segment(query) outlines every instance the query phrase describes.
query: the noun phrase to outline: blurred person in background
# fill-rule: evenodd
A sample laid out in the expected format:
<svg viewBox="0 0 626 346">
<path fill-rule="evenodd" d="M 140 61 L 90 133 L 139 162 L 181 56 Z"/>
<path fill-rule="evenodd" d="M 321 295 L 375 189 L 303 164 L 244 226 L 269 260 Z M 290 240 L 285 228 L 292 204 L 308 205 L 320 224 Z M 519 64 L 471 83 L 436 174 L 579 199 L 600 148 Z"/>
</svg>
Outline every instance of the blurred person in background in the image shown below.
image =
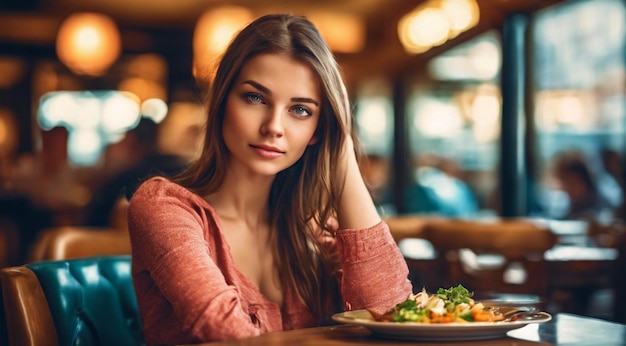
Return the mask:
<svg viewBox="0 0 626 346">
<path fill-rule="evenodd" d="M 414 183 L 406 190 L 407 213 L 428 213 L 451 217 L 468 217 L 476 215 L 479 210 L 478 202 L 472 190 L 460 177 L 460 164 L 452 159 L 433 154 L 427 153 L 420 156 L 417 161 L 414 173 Z"/>
<path fill-rule="evenodd" d="M 621 203 L 622 197 L 618 184 L 609 175 L 605 174 L 600 162 L 594 167 L 583 151 L 574 150 L 558 153 L 554 160 L 554 176 L 557 181 L 556 189 L 564 192 L 567 198 L 565 207 L 566 211 L 562 218 L 567 219 L 581 219 L 597 221 L 611 220 L 615 212 Z"/>
<path fill-rule="evenodd" d="M 155 177 L 144 182 L 129 201 L 128 220 L 132 249 L 132 275 L 147 344 L 183 344 L 243 338 L 283 330 L 311 327 L 327 323 L 332 313 L 345 309 L 367 309 L 374 314 L 383 314 L 412 294 L 407 265 L 386 224 L 379 216 L 359 169 L 352 129 L 349 99 L 337 63 L 315 26 L 305 18 L 291 15 L 267 15 L 258 18 L 237 34 L 225 52 L 216 72 L 208 100 L 205 140 L 200 158 L 181 174 L 171 178 Z"/>
<path fill-rule="evenodd" d="M 150 119 L 142 117 L 136 127 L 127 132 L 121 141 L 110 146 L 106 151 L 107 171 L 94 191 L 91 199 L 85 210 L 83 225 L 97 227 L 111 227 L 117 203 L 125 203 L 141 183 L 148 178 L 155 175 L 170 176 L 182 171 L 188 163 L 186 158 L 173 154 L 162 153 L 158 148 L 159 130 L 159 125 Z"/>
</svg>

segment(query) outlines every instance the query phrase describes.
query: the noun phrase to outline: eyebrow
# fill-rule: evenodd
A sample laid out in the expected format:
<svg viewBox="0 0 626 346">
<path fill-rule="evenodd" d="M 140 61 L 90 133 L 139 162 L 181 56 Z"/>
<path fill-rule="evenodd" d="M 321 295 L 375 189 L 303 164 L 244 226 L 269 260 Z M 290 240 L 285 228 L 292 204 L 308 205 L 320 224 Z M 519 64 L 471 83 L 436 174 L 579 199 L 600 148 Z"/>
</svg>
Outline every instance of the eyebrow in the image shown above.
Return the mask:
<svg viewBox="0 0 626 346">
<path fill-rule="evenodd" d="M 254 87 L 264 93 L 271 96 L 273 94 L 272 93 L 268 88 L 257 82 L 252 80 L 246 80 L 241 83 L 244 84 L 248 84 Z M 313 99 L 304 97 L 294 97 L 296 98 L 291 98 L 291 101 L 296 102 L 310 103 L 316 105 L 314 106 L 319 106 L 319 102 Z"/>
</svg>

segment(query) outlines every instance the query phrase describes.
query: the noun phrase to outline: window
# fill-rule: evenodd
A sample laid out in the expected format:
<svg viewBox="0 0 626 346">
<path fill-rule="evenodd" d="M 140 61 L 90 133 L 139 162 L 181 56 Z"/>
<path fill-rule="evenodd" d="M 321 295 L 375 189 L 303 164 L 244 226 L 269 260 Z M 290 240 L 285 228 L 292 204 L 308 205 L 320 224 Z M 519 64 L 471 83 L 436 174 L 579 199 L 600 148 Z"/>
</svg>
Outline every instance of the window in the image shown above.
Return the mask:
<svg viewBox="0 0 626 346">
<path fill-rule="evenodd" d="M 621 173 L 621 162 L 626 146 L 625 126 L 626 114 L 625 32 L 626 14 L 623 0 L 595 0 L 590 1 L 574 1 L 540 12 L 534 20 L 533 53 L 534 109 L 533 119 L 536 137 L 536 185 L 533 214 L 544 217 L 564 219 L 592 218 L 609 222 L 622 204 Z"/>
<path fill-rule="evenodd" d="M 406 213 L 421 213 L 457 217 L 474 217 L 486 214 L 494 214 L 490 201 L 497 186 L 497 168 L 499 156 L 500 121 L 501 115 L 501 94 L 498 82 L 501 58 L 499 36 L 493 32 L 488 32 L 433 59 L 428 65 L 428 75 L 416 79 L 409 93 L 407 108 L 407 123 L 412 161 L 411 184 L 407 187 L 405 197 Z"/>
</svg>

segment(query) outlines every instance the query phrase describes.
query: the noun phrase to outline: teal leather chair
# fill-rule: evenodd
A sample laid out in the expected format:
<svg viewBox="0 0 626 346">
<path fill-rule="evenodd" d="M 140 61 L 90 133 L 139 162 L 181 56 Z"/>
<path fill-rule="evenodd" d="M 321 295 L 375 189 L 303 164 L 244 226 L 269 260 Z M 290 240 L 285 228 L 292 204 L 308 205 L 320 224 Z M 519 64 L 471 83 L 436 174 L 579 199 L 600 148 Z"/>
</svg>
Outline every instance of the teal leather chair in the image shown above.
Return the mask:
<svg viewBox="0 0 626 346">
<path fill-rule="evenodd" d="M 57 345 L 61 346 L 80 345 L 143 345 L 143 333 L 131 276 L 131 256 L 101 256 L 97 257 L 65 260 L 36 262 L 20 266 L 3 268 L 0 272 L 2 284 L 4 308 L 7 319 L 8 339 L 10 345 Z"/>
</svg>

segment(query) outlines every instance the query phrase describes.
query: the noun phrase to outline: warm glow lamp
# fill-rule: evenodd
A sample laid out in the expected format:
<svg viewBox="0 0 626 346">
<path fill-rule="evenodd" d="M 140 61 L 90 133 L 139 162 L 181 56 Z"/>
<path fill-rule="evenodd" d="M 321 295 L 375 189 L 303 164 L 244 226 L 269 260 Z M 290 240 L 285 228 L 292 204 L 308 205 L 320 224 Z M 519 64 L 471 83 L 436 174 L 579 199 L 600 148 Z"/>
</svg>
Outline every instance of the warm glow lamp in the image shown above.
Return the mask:
<svg viewBox="0 0 626 346">
<path fill-rule="evenodd" d="M 361 51 L 365 44 L 365 26 L 362 20 L 357 16 L 349 14 L 337 13 L 326 11 L 312 11 L 306 13 L 306 17 L 316 25 L 329 47 L 333 52 L 344 53 L 355 53 Z"/>
<path fill-rule="evenodd" d="M 398 34 L 401 42 L 407 52 L 413 54 L 423 53 L 433 47 L 438 46 L 455 37 L 459 34 L 472 28 L 479 22 L 479 10 L 476 0 L 429 0 L 405 15 L 398 21 Z"/>
<path fill-rule="evenodd" d="M 1 107 L 0 110 L 0 157 L 7 156 L 14 154 L 17 148 L 18 144 L 18 125 L 17 120 L 15 115 L 12 111 L 7 108 Z"/>
<path fill-rule="evenodd" d="M 447 16 L 450 22 L 449 40 L 455 37 L 460 33 L 468 30 L 476 25 L 479 19 L 479 7 L 475 0 L 443 0 L 440 5 L 442 9 Z"/>
<path fill-rule="evenodd" d="M 121 51 L 121 41 L 118 29 L 114 21 L 105 15 L 94 13 L 77 13 L 68 17 L 62 24 L 57 35 L 56 49 L 59 59 L 69 68 L 77 74 L 96 76 L 103 75 L 119 56 Z"/>
<path fill-rule="evenodd" d="M 212 78 L 215 66 L 218 60 L 235 34 L 239 31 L 247 24 L 253 20 L 253 14 L 247 8 L 235 6 L 225 6 L 209 10 L 200 17 L 196 25 L 193 40 L 193 49 L 194 53 L 193 62 L 193 73 L 197 80 L 201 82 L 209 82 Z"/>
</svg>

